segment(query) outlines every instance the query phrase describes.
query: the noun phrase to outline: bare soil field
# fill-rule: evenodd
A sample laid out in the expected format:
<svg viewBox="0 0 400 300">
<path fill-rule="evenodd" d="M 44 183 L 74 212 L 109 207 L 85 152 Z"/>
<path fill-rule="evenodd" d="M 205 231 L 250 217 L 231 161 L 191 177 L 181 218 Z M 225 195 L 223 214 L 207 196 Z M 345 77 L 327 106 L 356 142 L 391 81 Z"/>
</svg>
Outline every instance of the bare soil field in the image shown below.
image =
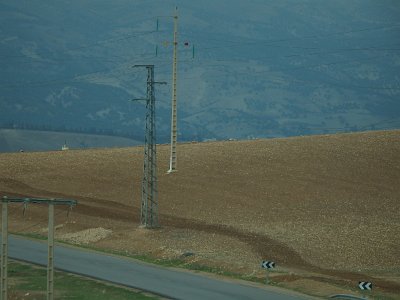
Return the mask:
<svg viewBox="0 0 400 300">
<path fill-rule="evenodd" d="M 240 274 L 244 276 L 261 278 L 266 275 L 260 267 L 261 260 L 274 260 L 278 266 L 269 276 L 275 284 L 319 296 L 346 293 L 356 294 L 357 281 L 371 280 L 375 287 L 373 296 L 400 300 L 400 180 L 400 130 L 277 139 L 178 144 L 178 173 L 167 174 L 169 162 L 169 145 L 158 145 L 158 173 L 160 228 L 153 230 L 139 228 L 140 193 L 143 169 L 143 147 L 45 152 L 0 154 L 0 195 L 77 199 L 79 203 L 68 217 L 65 208 L 56 208 L 57 239 L 103 249 L 115 250 L 134 255 L 146 255 L 161 259 L 179 259 Z M 10 231 L 17 233 L 33 233 L 46 234 L 48 208 L 31 204 L 23 217 L 21 205 L 11 204 L 10 209 Z"/>
</svg>

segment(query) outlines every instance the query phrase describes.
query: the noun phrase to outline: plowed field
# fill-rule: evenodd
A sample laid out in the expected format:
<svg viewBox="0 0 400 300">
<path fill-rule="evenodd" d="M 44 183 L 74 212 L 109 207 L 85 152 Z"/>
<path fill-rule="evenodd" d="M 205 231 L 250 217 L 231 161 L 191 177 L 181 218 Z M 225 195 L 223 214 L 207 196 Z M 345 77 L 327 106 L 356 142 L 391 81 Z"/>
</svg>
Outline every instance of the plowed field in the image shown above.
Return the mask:
<svg viewBox="0 0 400 300">
<path fill-rule="evenodd" d="M 0 195 L 62 198 L 77 199 L 79 204 L 67 218 L 66 208 L 56 208 L 57 238 L 74 243 L 121 251 L 132 254 L 144 254 L 159 258 L 172 258 L 220 268 L 249 276 L 264 276 L 259 263 L 264 259 L 275 261 L 278 267 L 270 277 L 282 285 L 319 295 L 345 291 L 357 285 L 359 280 L 373 280 L 378 291 L 390 296 L 400 293 L 400 130 L 277 139 L 178 144 L 178 173 L 167 174 L 169 162 L 169 145 L 158 145 L 158 173 L 160 228 L 155 230 L 139 228 L 140 193 L 143 168 L 143 147 L 111 149 L 76 150 L 49 152 L 0 154 Z M 45 234 L 47 225 L 47 207 L 30 205 L 23 217 L 21 205 L 10 204 L 10 232 Z"/>
</svg>

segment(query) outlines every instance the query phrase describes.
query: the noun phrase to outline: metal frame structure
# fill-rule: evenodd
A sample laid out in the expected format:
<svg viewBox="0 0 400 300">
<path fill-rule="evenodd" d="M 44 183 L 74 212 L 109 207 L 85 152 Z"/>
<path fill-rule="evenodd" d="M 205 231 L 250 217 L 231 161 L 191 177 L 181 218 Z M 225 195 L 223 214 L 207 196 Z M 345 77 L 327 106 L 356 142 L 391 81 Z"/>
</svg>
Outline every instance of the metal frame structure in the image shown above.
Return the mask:
<svg viewBox="0 0 400 300">
<path fill-rule="evenodd" d="M 171 142 L 170 146 L 171 150 L 170 155 L 170 164 L 169 169 L 167 172 L 168 174 L 177 171 L 177 109 L 177 70 L 178 60 L 177 56 L 178 52 L 177 50 L 178 46 L 178 9 L 179 8 L 175 7 L 174 15 L 162 16 L 158 16 L 157 21 L 157 25 L 156 27 L 158 32 L 159 25 L 158 18 L 162 17 L 173 18 L 174 25 L 173 34 L 173 50 L 172 73 L 172 88 L 171 111 Z M 157 55 L 157 48 L 156 46 L 156 57 Z M 194 54 L 194 47 L 193 49 L 193 56 Z"/>
<path fill-rule="evenodd" d="M 1 198 L 2 206 L 2 232 L 1 255 L 1 294 L 0 300 L 7 300 L 8 270 L 7 266 L 8 264 L 8 202 L 17 203 L 24 203 L 24 211 L 27 205 L 33 203 L 38 204 L 42 204 L 44 203 L 49 205 L 48 216 L 49 216 L 48 223 L 48 253 L 47 276 L 47 300 L 53 300 L 54 296 L 54 205 L 69 205 L 71 208 L 77 205 L 77 200 L 59 199 L 26 198 L 10 198 L 5 196 Z"/>
<path fill-rule="evenodd" d="M 177 172 L 177 152 L 176 148 L 177 144 L 177 64 L 178 28 L 178 12 L 176 7 L 175 11 L 175 15 L 173 16 L 174 22 L 173 47 L 173 57 L 172 80 L 172 91 L 171 114 L 171 146 L 170 163 L 170 167 L 168 173 Z"/>
<path fill-rule="evenodd" d="M 147 79 L 147 98 L 143 99 L 133 99 L 132 101 L 146 100 L 146 117 L 145 134 L 144 155 L 143 174 L 141 200 L 141 218 L 140 216 L 141 226 L 148 228 L 154 228 L 159 226 L 158 215 L 158 193 L 157 170 L 156 143 L 155 109 L 155 101 L 154 84 L 166 84 L 166 82 L 154 82 L 154 65 L 135 65 L 134 67 L 146 67 L 148 72 Z"/>
</svg>

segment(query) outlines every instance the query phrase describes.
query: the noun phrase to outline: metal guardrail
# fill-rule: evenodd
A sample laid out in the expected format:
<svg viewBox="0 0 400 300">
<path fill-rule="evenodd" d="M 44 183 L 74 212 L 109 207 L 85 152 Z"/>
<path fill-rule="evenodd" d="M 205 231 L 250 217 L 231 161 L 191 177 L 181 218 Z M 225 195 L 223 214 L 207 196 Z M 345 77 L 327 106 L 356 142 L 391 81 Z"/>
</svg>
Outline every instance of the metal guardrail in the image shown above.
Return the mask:
<svg viewBox="0 0 400 300">
<path fill-rule="evenodd" d="M 360 300 L 364 300 L 367 298 L 362 298 L 357 296 L 351 295 L 342 294 L 338 294 L 336 295 L 330 296 L 330 298 L 339 299 L 353 299 Z"/>
<path fill-rule="evenodd" d="M 67 205 L 74 206 L 78 205 L 76 200 L 66 199 L 57 199 L 53 198 L 49 199 L 41 198 L 18 198 L 3 196 L 1 202 L 25 203 L 27 204 L 30 203 L 41 204 L 41 203 L 57 205 Z"/>
</svg>

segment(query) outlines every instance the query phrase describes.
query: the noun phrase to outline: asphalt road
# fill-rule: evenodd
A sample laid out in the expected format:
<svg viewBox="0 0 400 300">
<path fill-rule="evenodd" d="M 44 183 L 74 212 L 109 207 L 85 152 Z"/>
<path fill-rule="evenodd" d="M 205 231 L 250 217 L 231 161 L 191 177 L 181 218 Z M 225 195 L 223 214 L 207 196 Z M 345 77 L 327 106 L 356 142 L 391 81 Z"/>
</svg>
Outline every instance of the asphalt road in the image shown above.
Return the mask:
<svg viewBox="0 0 400 300">
<path fill-rule="evenodd" d="M 103 280 L 118 284 L 151 292 L 168 298 L 197 300 L 212 299 L 224 300 L 229 299 L 264 299 L 285 300 L 308 299 L 306 298 L 279 291 L 275 288 L 265 288 L 252 285 L 239 283 L 232 280 L 218 280 L 194 273 L 165 268 L 137 261 L 132 259 L 114 256 L 91 251 L 82 250 L 72 247 L 56 245 L 55 250 L 55 265 L 56 269 Z M 41 265 L 47 265 L 47 243 L 9 235 L 9 258 L 25 261 Z"/>
</svg>

